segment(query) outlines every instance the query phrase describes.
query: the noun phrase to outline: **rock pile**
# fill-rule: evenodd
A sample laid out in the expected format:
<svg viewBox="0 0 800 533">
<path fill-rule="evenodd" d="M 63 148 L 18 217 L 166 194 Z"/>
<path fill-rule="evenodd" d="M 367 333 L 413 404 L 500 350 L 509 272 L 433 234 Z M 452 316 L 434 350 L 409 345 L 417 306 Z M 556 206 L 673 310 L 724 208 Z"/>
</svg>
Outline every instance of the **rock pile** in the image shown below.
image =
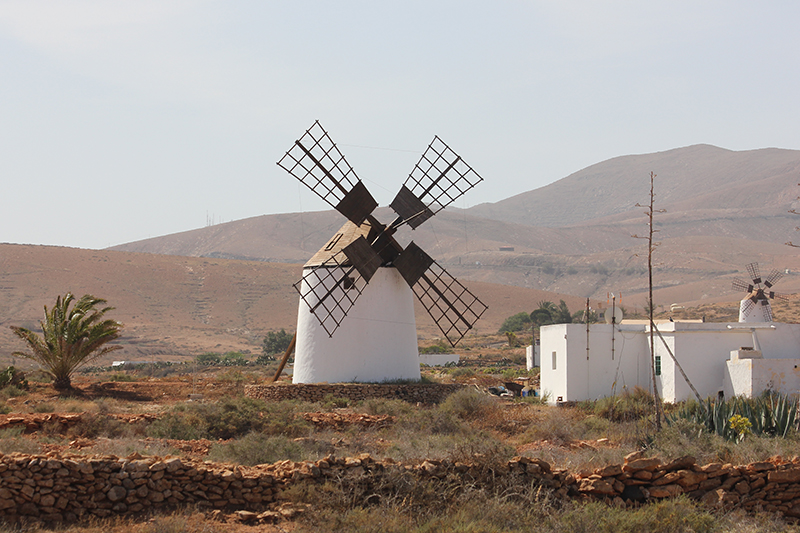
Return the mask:
<svg viewBox="0 0 800 533">
<path fill-rule="evenodd" d="M 715 463 L 699 466 L 693 457 L 686 456 L 664 464 L 658 458 L 647 458 L 636 452 L 626 457 L 623 465 L 610 465 L 576 477 L 577 491 L 582 494 L 615 500 L 619 503 L 627 501 L 642 501 L 665 498 L 685 494 L 712 507 L 739 507 L 749 510 L 759 509 L 771 512 L 779 512 L 787 517 L 800 518 L 800 458 L 796 457 L 788 462 L 777 456 L 767 461 L 738 466 L 730 464 Z"/>
<path fill-rule="evenodd" d="M 24 414 L 0 415 L 0 430 L 15 428 L 22 428 L 26 432 L 35 432 L 47 427 L 56 432 L 63 433 L 68 429 L 83 422 L 87 417 L 96 416 L 103 417 L 107 419 L 115 419 L 129 424 L 133 424 L 144 421 L 151 422 L 157 419 L 157 415 L 145 413 L 141 414 L 116 414 L 94 415 L 86 413 L 28 413 Z"/>
<path fill-rule="evenodd" d="M 312 413 L 302 413 L 301 416 L 306 420 L 314 424 L 317 429 L 329 429 L 342 430 L 349 427 L 354 426 L 362 428 L 372 428 L 376 429 L 388 427 L 395 422 L 395 417 L 388 415 L 371 415 L 355 413 L 335 413 L 316 412 Z"/>
</svg>

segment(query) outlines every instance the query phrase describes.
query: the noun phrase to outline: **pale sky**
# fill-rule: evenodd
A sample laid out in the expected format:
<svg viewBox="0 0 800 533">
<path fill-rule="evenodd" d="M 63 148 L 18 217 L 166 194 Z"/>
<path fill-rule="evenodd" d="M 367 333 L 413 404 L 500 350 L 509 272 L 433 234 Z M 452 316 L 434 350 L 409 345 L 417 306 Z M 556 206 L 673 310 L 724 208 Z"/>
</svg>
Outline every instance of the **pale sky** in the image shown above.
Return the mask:
<svg viewBox="0 0 800 533">
<path fill-rule="evenodd" d="M 229 221 L 265 214 L 328 208 L 274 163 L 318 118 L 381 205 L 387 205 L 434 135 L 439 135 L 486 180 L 455 205 L 462 207 L 499 200 L 546 185 L 590 165 L 616 156 L 661 151 L 704 142 L 736 151 L 768 147 L 800 149 L 800 3 L 795 1 L 464 1 L 364 1 L 0 0 L 0 241 L 97 248 L 203 227 L 208 220 Z"/>
</svg>

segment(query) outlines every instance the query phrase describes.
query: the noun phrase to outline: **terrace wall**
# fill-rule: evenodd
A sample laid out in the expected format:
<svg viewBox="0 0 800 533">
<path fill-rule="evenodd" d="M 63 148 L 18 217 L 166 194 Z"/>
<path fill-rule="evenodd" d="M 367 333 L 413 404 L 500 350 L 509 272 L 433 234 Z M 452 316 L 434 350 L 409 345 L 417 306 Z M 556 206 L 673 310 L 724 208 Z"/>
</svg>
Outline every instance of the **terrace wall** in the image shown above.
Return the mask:
<svg viewBox="0 0 800 533">
<path fill-rule="evenodd" d="M 91 517 L 107 517 L 114 514 L 141 514 L 153 509 L 188 504 L 235 512 L 245 521 L 272 520 L 280 516 L 275 510 L 282 501 L 282 492 L 296 483 L 329 481 L 350 488 L 369 486 L 379 500 L 382 489 L 391 492 L 400 486 L 409 486 L 407 477 L 417 482 L 445 480 L 450 488 L 460 479 L 465 486 L 489 488 L 516 478 L 528 490 L 549 489 L 556 498 L 603 499 L 619 503 L 644 502 L 685 494 L 710 506 L 777 512 L 792 518 L 800 517 L 800 457 L 789 461 L 776 457 L 769 461 L 739 466 L 716 463 L 701 466 L 688 456 L 663 465 L 658 459 L 632 454 L 620 465 L 613 465 L 576 475 L 536 459 L 517 457 L 502 466 L 432 460 L 410 464 L 400 464 L 390 460 L 376 461 L 367 454 L 352 458 L 327 457 L 321 460 L 295 463 L 290 461 L 252 467 L 225 465 L 180 458 L 95 456 L 68 454 L 27 455 L 14 453 L 0 456 L 0 521 L 17 522 L 25 516 L 51 522 L 73 522 Z"/>
</svg>

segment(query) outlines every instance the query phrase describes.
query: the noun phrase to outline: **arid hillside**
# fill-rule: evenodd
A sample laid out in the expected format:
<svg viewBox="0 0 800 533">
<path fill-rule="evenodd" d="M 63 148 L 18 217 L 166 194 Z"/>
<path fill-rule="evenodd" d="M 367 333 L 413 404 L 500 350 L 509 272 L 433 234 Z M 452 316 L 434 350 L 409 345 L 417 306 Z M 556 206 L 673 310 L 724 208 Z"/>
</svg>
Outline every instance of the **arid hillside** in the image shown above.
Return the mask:
<svg viewBox="0 0 800 533">
<path fill-rule="evenodd" d="M 631 218 L 631 214 L 640 210 L 635 205 L 647 203 L 649 191 L 648 174 L 655 171 L 658 207 L 673 213 L 702 213 L 701 219 L 752 216 L 748 213 L 736 214 L 734 210 L 785 211 L 797 198 L 800 173 L 800 151 L 777 149 L 733 151 L 709 145 L 695 145 L 656 153 L 617 157 L 588 167 L 547 186 L 514 196 L 500 202 L 477 205 L 467 211 L 476 216 L 535 226 L 560 227 L 589 223 L 608 217 L 622 220 Z"/>
<path fill-rule="evenodd" d="M 212 258 L 203 258 L 37 246 L 0 244 L 0 366 L 10 364 L 10 353 L 25 347 L 12 334 L 8 326 L 19 325 L 34 329 L 43 315 L 43 305 L 52 306 L 56 295 L 70 291 L 79 296 L 88 293 L 104 298 L 117 309 L 109 316 L 125 323 L 124 350 L 111 354 L 117 360 L 179 360 L 208 351 L 221 352 L 236 350 L 260 353 L 260 345 L 267 331 L 283 328 L 294 331 L 299 298 L 292 286 L 300 276 L 301 265 Z M 470 281 L 469 288 L 490 307 L 474 331 L 478 333 L 494 333 L 509 314 L 533 310 L 541 300 L 559 301 L 562 297 L 573 310 L 581 309 L 585 302 L 580 298 L 530 289 Z M 423 308 L 417 307 L 418 332 L 422 339 L 439 337 L 438 330 Z"/>
<path fill-rule="evenodd" d="M 631 235 L 646 236 L 648 228 L 644 209 L 635 205 L 648 203 L 650 170 L 656 172 L 656 210 L 655 224 L 658 246 L 654 261 L 661 305 L 706 301 L 730 301 L 739 296 L 730 289 L 732 278 L 745 274 L 744 265 L 757 260 L 764 270 L 790 270 L 777 290 L 785 292 L 800 292 L 800 278 L 791 273 L 800 270 L 800 250 L 784 245 L 795 237 L 800 217 L 787 211 L 800 206 L 800 151 L 771 149 L 736 152 L 706 145 L 698 145 L 658 153 L 615 158 L 587 168 L 547 186 L 492 204 L 482 204 L 467 210 L 448 209 L 413 231 L 404 228 L 397 236 L 403 244 L 413 239 L 452 273 L 460 278 L 604 299 L 609 292 L 626 294 L 632 305 L 643 306 L 646 289 L 646 242 Z M 201 257 L 250 259 L 259 261 L 303 263 L 343 224 L 343 216 L 332 211 L 262 216 L 116 246 L 114 250 Z M 391 209 L 378 209 L 377 218 L 388 222 L 392 217 Z M 479 187 L 491 186 L 491 176 Z"/>
</svg>

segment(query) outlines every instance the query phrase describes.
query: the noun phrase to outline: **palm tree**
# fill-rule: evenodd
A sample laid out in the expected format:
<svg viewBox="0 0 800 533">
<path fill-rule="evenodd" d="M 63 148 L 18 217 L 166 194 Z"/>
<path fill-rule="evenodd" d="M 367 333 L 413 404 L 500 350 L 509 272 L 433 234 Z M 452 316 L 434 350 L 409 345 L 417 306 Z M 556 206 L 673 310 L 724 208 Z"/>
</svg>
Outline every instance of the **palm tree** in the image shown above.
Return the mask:
<svg viewBox="0 0 800 533">
<path fill-rule="evenodd" d="M 121 323 L 103 317 L 113 306 L 99 309 L 95 307 L 105 304 L 105 300 L 87 294 L 80 298 L 70 310 L 74 297 L 70 292 L 62 298 L 58 296 L 54 307 L 50 310 L 45 306 L 45 319 L 41 322 L 42 336 L 23 327 L 11 326 L 12 331 L 28 345 L 30 352 L 15 352 L 11 355 L 27 358 L 36 362 L 48 373 L 52 376 L 54 388 L 58 390 L 71 390 L 71 375 L 79 366 L 93 361 L 111 352 L 123 348 L 119 346 L 104 346 L 108 343 L 120 337 Z"/>
</svg>

